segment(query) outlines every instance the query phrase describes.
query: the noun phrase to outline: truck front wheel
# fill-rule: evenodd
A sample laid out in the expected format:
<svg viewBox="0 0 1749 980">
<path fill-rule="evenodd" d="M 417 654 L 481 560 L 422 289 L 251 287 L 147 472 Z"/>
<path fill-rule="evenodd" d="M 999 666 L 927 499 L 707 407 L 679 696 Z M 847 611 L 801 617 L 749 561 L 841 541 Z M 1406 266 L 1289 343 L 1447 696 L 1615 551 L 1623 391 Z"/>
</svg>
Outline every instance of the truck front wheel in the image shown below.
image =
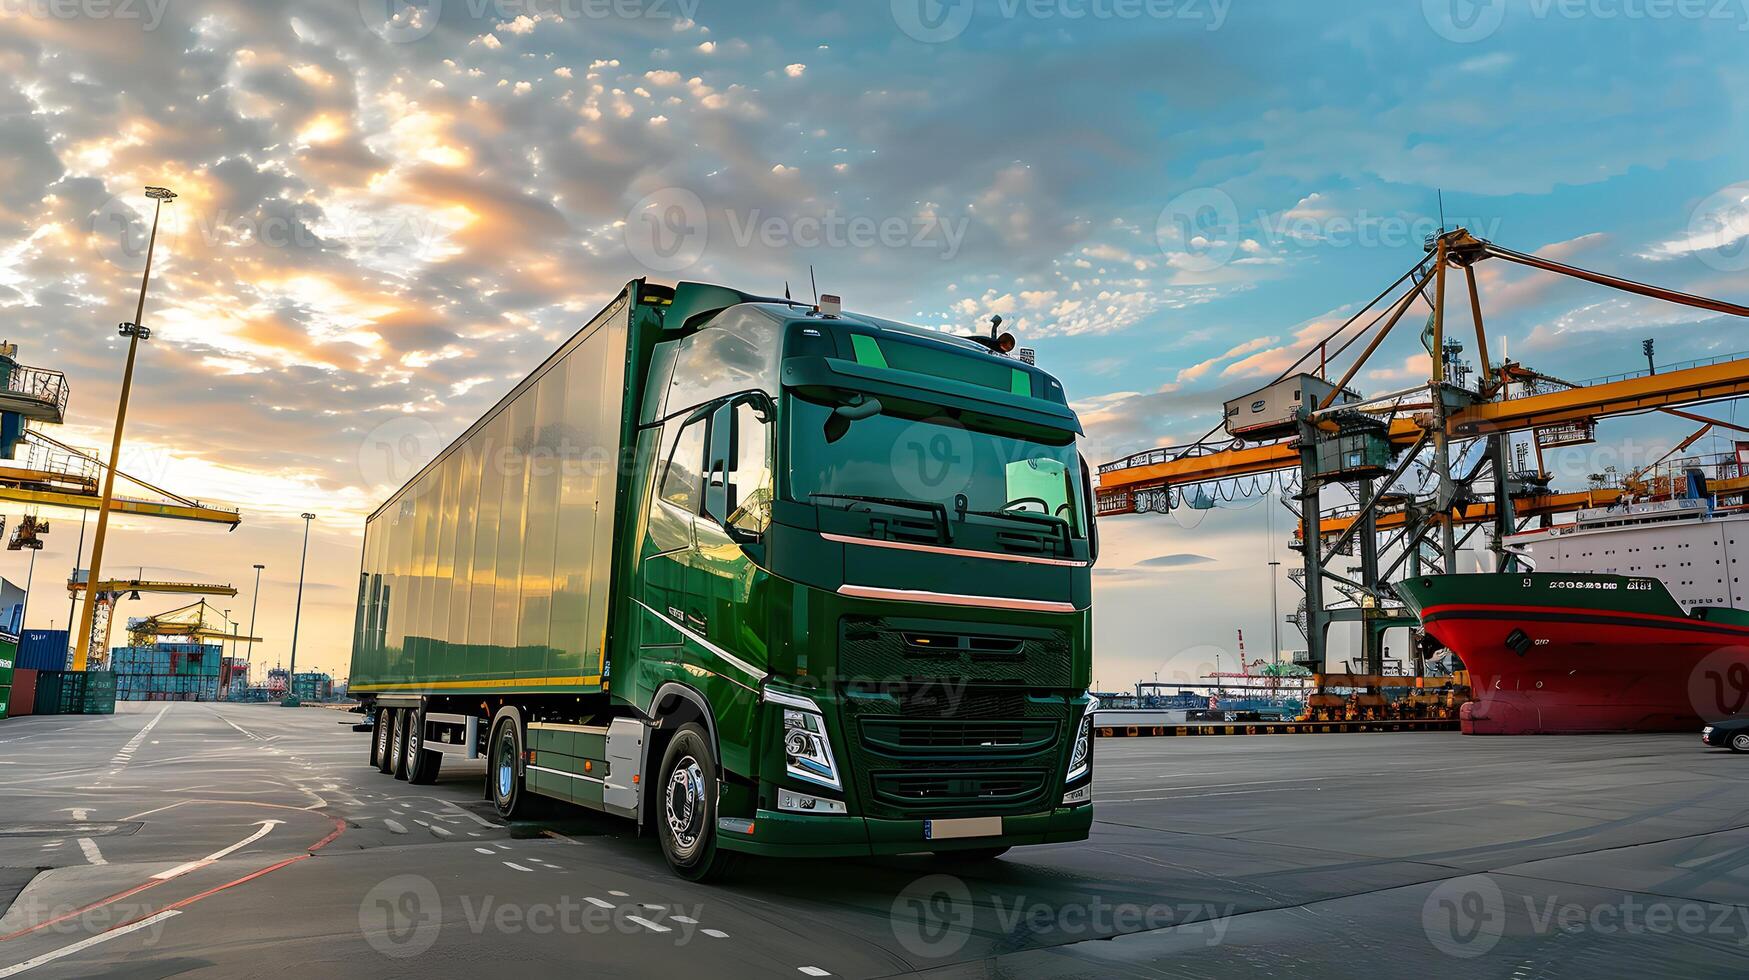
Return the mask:
<svg viewBox="0 0 1749 980">
<path fill-rule="evenodd" d="M 736 855 L 719 847 L 716 828 L 718 788 L 718 770 L 706 731 L 695 722 L 682 725 L 670 740 L 664 753 L 656 795 L 655 819 L 663 851 L 672 869 L 685 879 L 702 882 L 718 878 L 730 869 Z"/>
<path fill-rule="evenodd" d="M 519 763 L 523 753 L 520 727 L 514 717 L 500 718 L 491 738 L 487 774 L 490 792 L 498 814 L 507 821 L 527 816 L 531 808 L 530 796 L 524 785 Z"/>
</svg>

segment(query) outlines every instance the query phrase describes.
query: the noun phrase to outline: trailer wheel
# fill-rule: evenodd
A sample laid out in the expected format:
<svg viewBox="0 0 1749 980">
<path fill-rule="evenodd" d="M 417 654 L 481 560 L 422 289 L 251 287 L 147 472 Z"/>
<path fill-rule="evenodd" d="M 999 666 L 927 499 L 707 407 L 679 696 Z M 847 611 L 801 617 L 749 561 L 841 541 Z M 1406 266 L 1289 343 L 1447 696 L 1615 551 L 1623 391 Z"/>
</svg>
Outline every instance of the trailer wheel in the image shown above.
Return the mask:
<svg viewBox="0 0 1749 980">
<path fill-rule="evenodd" d="M 666 745 L 657 788 L 654 818 L 665 856 L 672 869 L 683 878 L 701 882 L 719 878 L 731 868 L 737 855 L 720 848 L 716 829 L 718 789 L 718 768 L 705 729 L 695 722 L 682 725 Z"/>
<path fill-rule="evenodd" d="M 396 709 L 393 713 L 393 722 L 390 765 L 392 774 L 396 779 L 403 780 L 408 778 L 406 763 L 409 720 L 412 712 L 405 709 Z"/>
<path fill-rule="evenodd" d="M 1733 736 L 1730 743 L 1730 747 L 1733 752 L 1742 753 L 1749 753 L 1749 732 L 1742 732 Z"/>
<path fill-rule="evenodd" d="M 504 717 L 499 720 L 489 741 L 487 775 L 488 789 L 498 814 L 506 820 L 525 818 L 531 814 L 533 807 L 532 795 L 526 789 L 519 763 L 523 756 L 523 746 L 520 726 L 514 717 Z"/>
<path fill-rule="evenodd" d="M 422 748 L 425 718 L 423 708 L 408 710 L 409 726 L 406 741 L 406 759 L 404 765 L 408 781 L 414 784 L 425 785 L 435 782 L 442 762 L 442 753 Z"/>
<path fill-rule="evenodd" d="M 389 772 L 390 712 L 385 708 L 375 710 L 371 742 L 370 765 L 380 772 Z"/>
</svg>

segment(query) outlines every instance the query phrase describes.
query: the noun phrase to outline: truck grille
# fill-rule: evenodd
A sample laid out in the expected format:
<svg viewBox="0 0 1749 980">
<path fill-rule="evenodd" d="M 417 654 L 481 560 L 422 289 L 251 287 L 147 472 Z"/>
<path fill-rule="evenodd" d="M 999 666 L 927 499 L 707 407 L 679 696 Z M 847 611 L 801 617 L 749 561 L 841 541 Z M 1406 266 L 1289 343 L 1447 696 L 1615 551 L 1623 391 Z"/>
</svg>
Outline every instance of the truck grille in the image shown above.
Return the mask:
<svg viewBox="0 0 1749 980">
<path fill-rule="evenodd" d="M 897 807 L 912 809 L 943 807 L 962 807 L 972 804 L 982 804 L 988 808 L 1025 807 L 1042 797 L 1050 781 L 1047 770 L 1026 769 L 964 773 L 936 771 L 895 771 L 874 773 L 872 781 L 874 796 L 881 801 Z"/>
<path fill-rule="evenodd" d="M 1069 637 L 1065 631 L 1056 629 L 890 617 L 845 616 L 840 619 L 839 666 L 841 676 L 859 682 L 890 683 L 922 678 L 948 678 L 957 682 L 1001 683 L 1040 688 L 1068 688 L 1072 669 Z"/>
<path fill-rule="evenodd" d="M 1009 755 L 1026 755 L 1048 748 L 1056 739 L 1059 724 L 1053 719 L 1001 721 L 935 720 L 877 717 L 861 719 L 862 742 L 873 751 L 895 757 L 933 756 L 938 757 Z"/>
</svg>

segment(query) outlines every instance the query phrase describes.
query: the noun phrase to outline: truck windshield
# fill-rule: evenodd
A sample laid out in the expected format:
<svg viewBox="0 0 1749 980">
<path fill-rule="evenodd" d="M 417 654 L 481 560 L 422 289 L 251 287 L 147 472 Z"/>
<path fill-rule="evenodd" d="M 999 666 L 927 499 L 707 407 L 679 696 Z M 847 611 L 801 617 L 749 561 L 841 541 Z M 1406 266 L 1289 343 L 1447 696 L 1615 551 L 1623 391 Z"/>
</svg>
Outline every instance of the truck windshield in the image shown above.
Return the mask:
<svg viewBox="0 0 1749 980">
<path fill-rule="evenodd" d="M 1055 444 L 967 429 L 948 419 L 918 420 L 879 414 L 852 422 L 841 437 L 829 441 L 825 428 L 833 407 L 791 396 L 789 413 L 788 494 L 793 500 L 839 506 L 850 497 L 899 499 L 940 506 L 955 520 L 963 513 L 956 498 L 963 493 L 963 512 L 997 518 L 1009 513 L 1036 523 L 1041 514 L 1063 520 L 1074 537 L 1085 537 L 1078 456 L 1073 438 Z"/>
</svg>

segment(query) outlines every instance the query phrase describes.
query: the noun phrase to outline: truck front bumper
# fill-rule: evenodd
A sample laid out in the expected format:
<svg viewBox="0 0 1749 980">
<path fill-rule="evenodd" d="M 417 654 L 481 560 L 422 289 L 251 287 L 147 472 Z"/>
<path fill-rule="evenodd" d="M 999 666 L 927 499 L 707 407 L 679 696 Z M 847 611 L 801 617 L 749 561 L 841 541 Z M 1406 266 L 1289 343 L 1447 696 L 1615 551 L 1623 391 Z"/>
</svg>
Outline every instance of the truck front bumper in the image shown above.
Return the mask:
<svg viewBox="0 0 1749 980">
<path fill-rule="evenodd" d="M 752 820 L 726 818 L 718 821 L 718 841 L 725 849 L 771 857 L 819 857 L 862 856 L 975 849 L 1079 841 L 1089 837 L 1093 806 L 1088 804 L 1035 813 L 1003 816 L 1001 835 L 932 840 L 926 837 L 924 819 L 889 819 L 789 813 L 760 809 Z"/>
</svg>

